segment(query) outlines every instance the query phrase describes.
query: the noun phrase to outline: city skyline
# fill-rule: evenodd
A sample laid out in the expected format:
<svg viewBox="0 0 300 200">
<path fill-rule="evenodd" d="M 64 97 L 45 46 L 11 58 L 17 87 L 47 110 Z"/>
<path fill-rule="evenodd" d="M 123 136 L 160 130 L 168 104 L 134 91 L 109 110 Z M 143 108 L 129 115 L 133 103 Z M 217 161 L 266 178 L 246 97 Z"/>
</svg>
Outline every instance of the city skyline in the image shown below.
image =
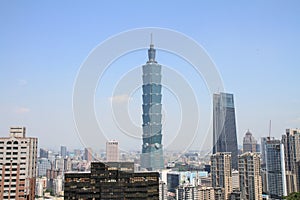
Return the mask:
<svg viewBox="0 0 300 200">
<path fill-rule="evenodd" d="M 94 47 L 111 36 L 130 29 L 144 27 L 159 27 L 171 29 L 181 32 L 192 38 L 206 50 L 216 64 L 225 85 L 225 91 L 235 94 L 238 144 L 241 145 L 244 134 L 248 128 L 258 140 L 263 136 L 268 135 L 269 120 L 272 120 L 272 136 L 280 139 L 286 128 L 298 128 L 300 123 L 300 113 L 296 108 L 300 106 L 300 101 L 296 96 L 298 89 L 297 80 L 299 72 L 297 56 L 299 49 L 299 3 L 295 1 L 284 2 L 274 1 L 247 3 L 238 3 L 232 1 L 224 3 L 216 4 L 204 2 L 199 2 L 192 4 L 172 4 L 168 2 L 161 3 L 156 9 L 164 17 L 143 15 L 146 9 L 150 8 L 152 3 L 147 6 L 139 4 L 123 9 L 122 2 L 118 8 L 112 3 L 95 3 L 95 6 L 74 3 L 71 9 L 67 2 L 62 2 L 58 5 L 48 3 L 0 2 L 0 23 L 3 28 L 0 34 L 1 45 L 0 50 L 0 69 L 2 97 L 0 103 L 1 120 L 0 133 L 5 136 L 9 126 L 26 126 L 30 135 L 40 138 L 40 146 L 50 148 L 57 148 L 63 145 L 73 148 L 82 147 L 75 129 L 72 113 L 72 94 L 74 81 L 81 64 Z M 190 66 L 175 59 L 170 55 L 159 49 L 161 64 L 172 67 L 187 79 L 197 94 L 199 105 L 203 112 L 200 118 L 209 124 L 212 101 L 210 94 L 200 95 L 206 92 L 204 82 L 201 78 L 193 76 Z M 137 51 L 113 63 L 110 71 L 106 73 L 108 79 L 112 80 L 106 90 L 102 93 L 96 92 L 96 107 L 104 101 L 107 106 L 112 97 L 109 91 L 114 85 L 113 81 L 118 80 L 123 73 L 145 62 L 145 52 Z M 120 142 L 121 149 L 140 148 L 141 142 L 137 140 L 133 142 Z M 124 19 L 114 16 L 103 6 L 125 15 Z M 179 16 L 169 8 L 181 7 L 184 14 Z M 124 96 L 114 99 L 121 100 L 129 97 Z M 122 133 L 116 129 L 116 135 L 112 139 Z M 199 149 L 199 145 L 195 145 L 190 148 Z M 199 143 L 200 139 L 196 137 L 195 144 Z M 88 14 L 80 16 L 81 11 Z M 137 117 L 139 121 L 141 116 L 138 112 Z"/>
</svg>

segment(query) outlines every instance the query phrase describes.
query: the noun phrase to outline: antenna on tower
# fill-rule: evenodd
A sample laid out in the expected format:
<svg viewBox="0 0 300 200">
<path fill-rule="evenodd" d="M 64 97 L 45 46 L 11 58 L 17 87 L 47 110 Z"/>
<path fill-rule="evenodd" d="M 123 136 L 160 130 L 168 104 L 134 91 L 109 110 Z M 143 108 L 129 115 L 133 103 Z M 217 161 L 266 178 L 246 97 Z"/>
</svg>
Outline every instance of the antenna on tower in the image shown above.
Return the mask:
<svg viewBox="0 0 300 200">
<path fill-rule="evenodd" d="M 269 139 L 271 136 L 271 121 L 270 119 L 269 126 Z"/>
<path fill-rule="evenodd" d="M 151 38 L 150 44 L 153 45 L 153 34 L 151 32 L 150 36 L 150 40 Z"/>
</svg>

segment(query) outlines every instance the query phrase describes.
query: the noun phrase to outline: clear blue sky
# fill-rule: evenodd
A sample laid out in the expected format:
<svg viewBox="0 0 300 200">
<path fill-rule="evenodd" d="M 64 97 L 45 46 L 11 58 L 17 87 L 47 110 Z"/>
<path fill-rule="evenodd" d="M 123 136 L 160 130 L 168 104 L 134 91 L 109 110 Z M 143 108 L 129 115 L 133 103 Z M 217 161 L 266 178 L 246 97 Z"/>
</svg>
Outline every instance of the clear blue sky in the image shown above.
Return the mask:
<svg viewBox="0 0 300 200">
<path fill-rule="evenodd" d="M 39 137 L 39 146 L 52 147 L 66 145 L 73 148 L 81 145 L 75 133 L 72 112 L 72 97 L 73 85 L 80 66 L 91 50 L 107 38 L 118 33 L 132 28 L 151 27 L 161 27 L 176 30 L 189 36 L 203 46 L 214 61 L 223 79 L 226 91 L 234 93 L 239 137 L 239 142 L 248 128 L 258 138 L 268 133 L 268 120 L 272 120 L 272 134 L 279 138 L 286 128 L 300 128 L 300 100 L 299 96 L 300 52 L 300 1 L 273 1 L 162 1 L 85 1 L 0 1 L 0 89 L 1 93 L 0 104 L 0 136 L 6 136 L 11 125 L 25 125 L 28 129 L 28 135 Z"/>
</svg>

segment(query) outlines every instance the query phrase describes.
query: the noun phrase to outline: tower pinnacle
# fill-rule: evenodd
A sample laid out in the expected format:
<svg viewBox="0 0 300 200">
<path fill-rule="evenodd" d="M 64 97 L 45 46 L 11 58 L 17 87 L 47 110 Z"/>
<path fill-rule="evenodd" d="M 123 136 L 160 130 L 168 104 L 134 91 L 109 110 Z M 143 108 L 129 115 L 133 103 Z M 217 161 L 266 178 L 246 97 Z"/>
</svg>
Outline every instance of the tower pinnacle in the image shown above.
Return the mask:
<svg viewBox="0 0 300 200">
<path fill-rule="evenodd" d="M 149 59 L 147 63 L 158 63 L 155 61 L 155 57 L 156 49 L 155 51 L 153 41 L 152 34 L 151 32 L 150 38 L 151 36 L 150 47 L 148 50 L 148 59 Z"/>
</svg>

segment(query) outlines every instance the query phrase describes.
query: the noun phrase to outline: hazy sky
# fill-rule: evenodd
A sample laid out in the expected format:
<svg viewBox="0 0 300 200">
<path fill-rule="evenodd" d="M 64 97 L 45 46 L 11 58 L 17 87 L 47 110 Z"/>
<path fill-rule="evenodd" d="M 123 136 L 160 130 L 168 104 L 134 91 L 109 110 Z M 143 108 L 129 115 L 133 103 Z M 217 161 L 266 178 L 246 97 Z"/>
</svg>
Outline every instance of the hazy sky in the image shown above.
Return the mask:
<svg viewBox="0 0 300 200">
<path fill-rule="evenodd" d="M 300 65 L 300 1 L 191 1 L 187 2 L 165 1 L 88 1 L 0 1 L 0 89 L 1 93 L 0 104 L 0 136 L 7 136 L 11 125 L 27 126 L 29 136 L 39 137 L 39 145 L 43 147 L 55 148 L 61 145 L 65 145 L 71 148 L 82 147 L 75 129 L 72 110 L 72 95 L 75 79 L 82 63 L 96 46 L 111 36 L 130 29 L 146 27 L 160 27 L 176 30 L 192 38 L 205 49 L 217 67 L 223 80 L 226 91 L 234 94 L 235 100 L 238 137 L 239 144 L 248 128 L 257 139 L 268 133 L 269 120 L 272 120 L 272 134 L 277 138 L 288 128 L 300 127 L 299 69 Z M 99 117 L 109 118 L 111 115 L 107 109 L 111 96 L 111 90 L 123 74 L 142 65 L 147 60 L 146 50 L 134 52 L 117 60 L 103 76 L 103 81 L 107 84 L 98 88 L 95 94 L 95 111 Z M 190 65 L 166 52 L 157 51 L 157 61 L 179 72 L 189 83 L 195 91 L 200 109 L 200 120 L 209 124 L 211 107 L 210 97 L 201 78 L 195 76 Z M 165 89 L 165 103 L 166 123 L 170 129 L 165 129 L 165 135 L 172 135 L 172 128 L 168 120 L 174 122 L 174 127 L 180 119 L 179 108 L 175 98 Z M 123 149 L 140 149 L 142 143 L 138 140 L 122 139 L 124 135 L 112 126 L 107 129 L 108 138 L 120 140 Z M 132 96 L 123 96 L 119 98 L 131 98 L 129 113 L 135 123 L 139 126 L 140 120 L 141 92 L 137 90 Z M 196 139 L 192 148 L 198 149 L 201 136 Z M 99 141 L 99 148 L 104 148 L 103 141 Z M 111 135 L 110 130 L 116 134 Z"/>
</svg>

